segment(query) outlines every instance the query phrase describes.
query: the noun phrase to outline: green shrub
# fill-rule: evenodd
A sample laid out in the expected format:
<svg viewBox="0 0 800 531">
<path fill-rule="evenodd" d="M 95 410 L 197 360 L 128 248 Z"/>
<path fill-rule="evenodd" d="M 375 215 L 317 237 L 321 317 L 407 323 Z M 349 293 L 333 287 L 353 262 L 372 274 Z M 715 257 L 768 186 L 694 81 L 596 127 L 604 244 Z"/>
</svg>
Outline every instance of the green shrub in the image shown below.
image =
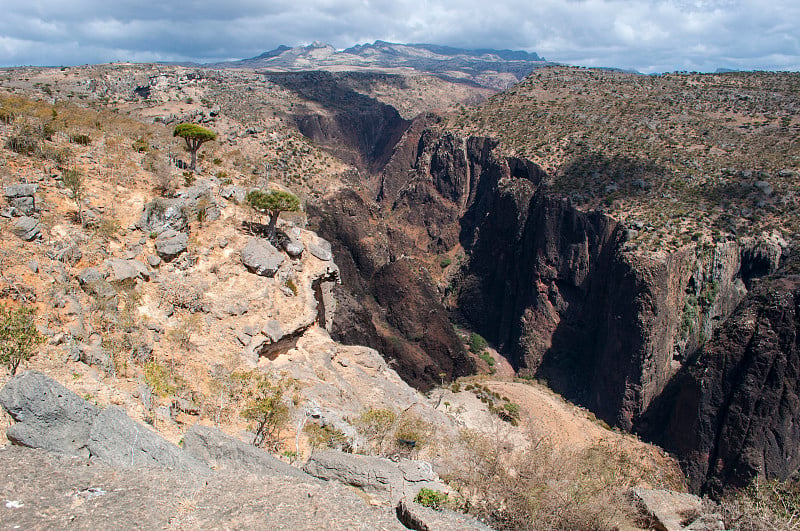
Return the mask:
<svg viewBox="0 0 800 531">
<path fill-rule="evenodd" d="M 470 335 L 469 344 L 469 348 L 470 352 L 477 355 L 484 351 L 488 346 L 487 342 L 479 333 L 472 332 Z"/>
<path fill-rule="evenodd" d="M 444 258 L 440 261 L 440 267 L 443 269 L 449 266 L 452 262 L 452 260 L 448 257 Z"/>
<path fill-rule="evenodd" d="M 15 310 L 0 306 L 0 362 L 14 375 L 20 363 L 31 358 L 39 344 L 43 343 L 44 339 L 35 327 L 33 320 L 35 312 L 31 307 L 21 307 Z"/>
<path fill-rule="evenodd" d="M 308 423 L 303 430 L 309 438 L 309 445 L 313 448 L 321 448 L 336 449 L 347 452 L 352 452 L 352 447 L 351 442 L 344 432 L 328 424 L 322 426 L 315 423 Z"/>
<path fill-rule="evenodd" d="M 144 378 L 146 383 L 155 394 L 164 398 L 173 396 L 177 389 L 177 386 L 168 369 L 155 361 L 151 361 L 144 365 Z"/>
<path fill-rule="evenodd" d="M 495 361 L 493 357 L 490 355 L 488 351 L 484 351 L 478 356 L 483 360 L 491 367 L 495 366 Z"/>
<path fill-rule="evenodd" d="M 448 499 L 448 494 L 435 490 L 423 487 L 419 491 L 414 500 L 417 503 L 423 506 L 437 510 L 441 509 L 443 505 L 447 503 Z"/>
</svg>

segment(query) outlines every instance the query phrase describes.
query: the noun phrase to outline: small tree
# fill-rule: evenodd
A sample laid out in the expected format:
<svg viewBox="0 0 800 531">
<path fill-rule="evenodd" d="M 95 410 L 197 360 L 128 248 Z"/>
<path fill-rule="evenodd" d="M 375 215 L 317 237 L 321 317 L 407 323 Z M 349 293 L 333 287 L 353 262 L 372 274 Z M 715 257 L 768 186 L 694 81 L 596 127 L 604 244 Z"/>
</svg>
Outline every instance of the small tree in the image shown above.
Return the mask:
<svg viewBox="0 0 800 531">
<path fill-rule="evenodd" d="M 252 208 L 261 213 L 266 213 L 269 217 L 269 224 L 267 230 L 267 238 L 271 240 L 275 237 L 277 221 L 280 213 L 284 211 L 290 211 L 292 212 L 300 210 L 300 201 L 298 197 L 289 192 L 278 190 L 274 190 L 267 192 L 259 190 L 253 190 L 247 194 L 246 199 Z"/>
<path fill-rule="evenodd" d="M 251 427 L 254 433 L 252 444 L 256 446 L 267 446 L 273 449 L 278 449 L 280 433 L 289 419 L 290 410 L 285 398 L 285 394 L 293 384 L 292 380 L 282 379 L 276 382 L 271 381 L 269 377 L 252 373 L 245 373 L 247 379 L 253 378 L 252 386 L 245 391 L 244 398 L 246 400 L 244 409 L 240 413 L 241 417 L 252 422 Z"/>
<path fill-rule="evenodd" d="M 196 124 L 188 123 L 184 123 L 176 126 L 173 132 L 173 136 L 177 137 L 181 137 L 185 140 L 188 151 L 191 153 L 191 160 L 190 169 L 194 172 L 196 168 L 197 150 L 206 142 L 216 140 L 217 134 L 210 130 Z"/>
<path fill-rule="evenodd" d="M 29 359 L 34 354 L 37 345 L 41 344 L 44 339 L 35 327 L 33 320 L 34 312 L 33 308 L 21 307 L 15 310 L 10 310 L 4 306 L 0 306 L 0 363 L 6 366 L 12 375 L 14 375 L 20 363 Z"/>
<path fill-rule="evenodd" d="M 83 176 L 81 172 L 77 170 L 71 169 L 63 172 L 62 181 L 65 186 L 72 192 L 73 199 L 75 200 L 78 211 L 78 217 L 82 227 L 84 225 L 84 220 L 82 212 L 82 208 L 83 192 L 84 188 L 83 183 Z"/>
</svg>

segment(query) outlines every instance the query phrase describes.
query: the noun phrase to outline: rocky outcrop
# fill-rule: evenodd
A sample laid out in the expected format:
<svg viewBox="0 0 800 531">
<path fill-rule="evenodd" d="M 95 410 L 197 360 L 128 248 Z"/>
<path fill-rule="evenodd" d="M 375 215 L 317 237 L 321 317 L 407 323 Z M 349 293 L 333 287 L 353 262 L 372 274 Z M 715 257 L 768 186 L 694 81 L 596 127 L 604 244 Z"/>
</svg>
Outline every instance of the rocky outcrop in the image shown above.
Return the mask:
<svg viewBox="0 0 800 531">
<path fill-rule="evenodd" d="M 311 481 L 311 477 L 297 468 L 290 465 L 272 456 L 263 450 L 234 438 L 215 428 L 196 424 L 190 428 L 183 438 L 183 449 L 213 469 L 218 471 L 223 470 L 228 472 L 253 474 L 267 476 L 282 476 L 303 479 Z"/>
<path fill-rule="evenodd" d="M 406 528 L 421 531 L 491 531 L 491 528 L 475 519 L 464 514 L 444 509 L 437 510 L 426 507 L 407 499 L 403 499 L 397 504 L 396 511 L 398 519 Z"/>
<path fill-rule="evenodd" d="M 721 517 L 716 514 L 704 514 L 703 500 L 695 495 L 664 490 L 656 490 L 637 487 L 630 490 L 629 495 L 642 514 L 643 518 L 650 523 L 650 528 L 660 531 L 680 531 L 684 530 L 723 531 L 725 527 Z"/>
<path fill-rule="evenodd" d="M 183 232 L 178 232 L 172 229 L 166 229 L 158 235 L 155 241 L 155 246 L 158 256 L 165 261 L 171 261 L 182 253 L 186 251 L 188 243 L 188 235 Z"/>
<path fill-rule="evenodd" d="M 122 468 L 133 468 L 145 466 L 155 466 L 183 470 L 196 474 L 208 474 L 210 470 L 191 455 L 166 440 L 156 433 L 131 419 L 123 409 L 117 406 L 109 406 L 97 414 L 91 426 L 87 447 L 91 455 L 111 466 Z"/>
<path fill-rule="evenodd" d="M 7 437 L 16 444 L 71 455 L 91 456 L 109 465 L 124 468 L 147 466 L 167 467 L 201 474 L 209 472 L 208 468 L 194 458 L 149 429 L 129 418 L 123 409 L 113 406 L 100 410 L 95 406 L 46 376 L 36 372 L 26 372 L 10 380 L 0 392 L 0 403 L 17 423 L 7 429 Z"/>
<path fill-rule="evenodd" d="M 800 352 L 797 339 L 800 328 L 800 268 L 797 257 L 793 257 L 779 272 L 761 280 L 697 355 L 687 362 L 673 379 L 663 394 L 651 407 L 638 426 L 640 432 L 680 457 L 695 490 L 717 493 L 726 485 L 744 486 L 756 475 L 782 479 L 792 476 L 800 466 L 800 450 L 795 443 L 800 437 Z"/>
<path fill-rule="evenodd" d="M 144 206 L 143 212 L 137 225 L 142 230 L 148 233 L 154 233 L 159 234 L 170 229 L 179 232 L 186 230 L 188 222 L 185 211 L 186 203 L 184 199 L 175 199 L 155 198 Z"/>
<path fill-rule="evenodd" d="M 36 207 L 35 194 L 38 190 L 38 185 L 25 183 L 21 183 L 4 187 L 4 195 L 9 206 L 11 215 L 16 216 L 32 216 L 36 211 Z"/>
<path fill-rule="evenodd" d="M 6 435 L 14 444 L 43 449 L 69 455 L 89 455 L 88 443 L 91 427 L 99 412 L 98 408 L 78 396 L 53 380 L 39 373 L 33 372 L 25 372 L 9 381 L 0 391 L 0 403 L 16 422 L 7 429 Z"/>
<path fill-rule="evenodd" d="M 24 216 L 17 219 L 12 226 L 12 232 L 18 237 L 24 241 L 32 241 L 40 237 L 41 237 L 41 223 L 35 218 L 27 216 Z"/>
<path fill-rule="evenodd" d="M 333 450 L 315 451 L 303 468 L 307 473 L 320 479 L 333 480 L 359 488 L 370 494 L 390 500 L 394 505 L 404 498 L 413 499 L 422 488 L 443 491 L 448 490 L 435 473 L 431 465 L 426 462 L 401 459 L 397 462 L 384 458 L 351 454 Z"/>
</svg>

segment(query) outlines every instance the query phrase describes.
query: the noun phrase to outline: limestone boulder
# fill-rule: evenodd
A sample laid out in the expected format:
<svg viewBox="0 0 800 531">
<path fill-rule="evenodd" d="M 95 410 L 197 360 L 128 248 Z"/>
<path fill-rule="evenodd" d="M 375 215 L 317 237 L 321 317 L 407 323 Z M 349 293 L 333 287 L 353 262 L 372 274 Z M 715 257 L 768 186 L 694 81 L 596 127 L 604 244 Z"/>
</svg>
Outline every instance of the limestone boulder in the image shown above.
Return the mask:
<svg viewBox="0 0 800 531">
<path fill-rule="evenodd" d="M 280 252 L 266 240 L 259 238 L 251 238 L 246 245 L 241 254 L 243 264 L 250 272 L 267 277 L 273 277 L 277 272 L 284 260 L 284 255 Z"/>
</svg>

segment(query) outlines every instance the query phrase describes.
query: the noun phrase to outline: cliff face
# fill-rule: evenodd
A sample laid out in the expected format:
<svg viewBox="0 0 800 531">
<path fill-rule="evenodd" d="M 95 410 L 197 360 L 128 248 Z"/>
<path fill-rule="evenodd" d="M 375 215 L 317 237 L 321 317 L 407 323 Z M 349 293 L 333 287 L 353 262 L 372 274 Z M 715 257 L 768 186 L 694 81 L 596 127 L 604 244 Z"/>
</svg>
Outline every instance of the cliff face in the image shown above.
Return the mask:
<svg viewBox="0 0 800 531">
<path fill-rule="evenodd" d="M 381 347 L 397 358 L 403 375 L 418 383 L 437 370 L 452 375 L 470 372 L 462 351 L 452 349 L 444 331 L 434 345 L 418 341 L 422 323 L 405 323 L 397 317 L 414 312 L 409 304 L 435 299 L 424 308 L 447 321 L 439 301 L 444 300 L 501 351 L 519 372 L 547 380 L 552 388 L 586 406 L 608 422 L 629 430 L 642 424 L 644 411 L 660 407 L 693 388 L 679 372 L 744 300 L 750 286 L 779 267 L 783 251 L 779 239 L 727 241 L 708 244 L 693 243 L 671 253 L 641 254 L 629 242 L 626 228 L 600 211 L 583 211 L 548 191 L 545 172 L 529 161 L 496 155 L 494 141 L 486 138 L 463 139 L 427 128 L 428 123 L 416 122 L 407 130 L 380 178 L 377 201 L 339 197 L 323 208 L 329 221 L 320 228 L 323 236 L 341 242 L 342 250 L 352 256 L 350 282 L 345 273 L 345 292 L 356 293 L 349 314 L 340 312 L 340 338 Z M 460 245 L 467 257 L 448 285 L 436 292 L 428 276 L 410 273 L 404 256 L 429 256 L 447 252 Z M 382 335 L 370 316 L 377 313 L 428 357 L 373 338 Z M 753 397 L 751 389 L 727 375 L 723 367 L 712 366 L 711 372 L 742 396 Z M 682 421 L 675 422 L 664 440 L 681 439 Z M 700 438 L 681 447 L 688 453 L 709 444 Z M 712 407 L 701 414 L 704 423 L 719 413 Z M 783 423 L 789 420 L 782 410 L 772 411 Z M 695 467 L 687 469 L 696 478 L 706 473 Z M 776 472 L 772 457 L 762 470 Z M 752 445 L 765 449 L 763 437 Z M 785 441 L 777 441 L 775 447 L 785 448 Z"/>
<path fill-rule="evenodd" d="M 798 332 L 800 328 L 800 268 L 796 257 L 782 270 L 759 283 L 693 359 L 686 363 L 640 422 L 639 431 L 680 457 L 695 489 L 716 492 L 726 485 L 744 486 L 755 475 L 784 479 L 792 475 L 800 465 L 800 450 L 796 443 L 800 435 L 800 353 L 798 349 Z"/>
<path fill-rule="evenodd" d="M 288 118 L 295 123 L 300 132 L 310 139 L 331 150 L 342 159 L 363 169 L 374 170 L 383 166 L 387 161 L 395 145 L 408 125 L 395 108 L 352 90 L 340 78 L 349 74 L 334 74 L 326 72 L 297 72 L 293 73 L 272 73 L 265 75 L 269 81 L 298 94 L 305 102 L 294 106 Z"/>
</svg>

